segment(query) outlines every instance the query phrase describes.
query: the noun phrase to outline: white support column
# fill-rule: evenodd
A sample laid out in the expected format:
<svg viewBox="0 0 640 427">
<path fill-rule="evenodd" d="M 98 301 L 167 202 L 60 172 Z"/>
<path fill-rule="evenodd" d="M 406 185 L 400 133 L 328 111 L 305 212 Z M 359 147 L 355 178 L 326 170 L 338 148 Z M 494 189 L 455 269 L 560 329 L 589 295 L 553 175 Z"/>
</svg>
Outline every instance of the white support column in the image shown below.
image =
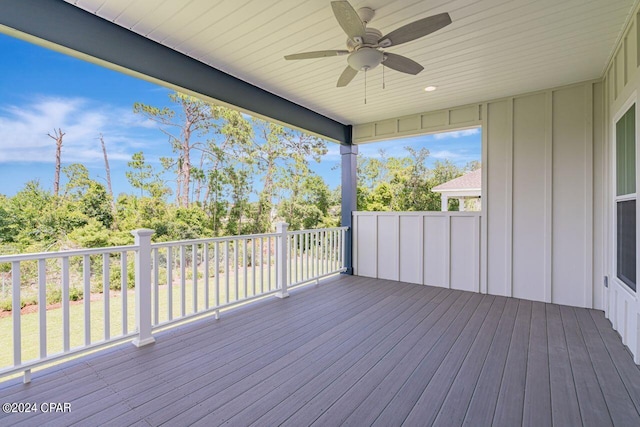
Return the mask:
<svg viewBox="0 0 640 427">
<path fill-rule="evenodd" d="M 464 197 L 460 197 L 459 199 L 458 197 L 459 205 L 459 209 L 457 209 L 461 212 L 465 211 L 465 199 Z"/>
<path fill-rule="evenodd" d="M 441 193 L 441 211 L 445 211 L 444 212 L 448 211 L 448 196 L 443 193 Z"/>
<path fill-rule="evenodd" d="M 155 339 L 152 335 L 152 320 L 151 275 L 151 237 L 154 233 L 154 230 L 146 229 L 138 229 L 131 232 L 135 238 L 135 245 L 139 247 L 135 256 L 135 303 L 136 325 L 138 336 L 133 340 L 133 344 L 139 347 L 149 344 L 154 343 Z"/>
<path fill-rule="evenodd" d="M 277 240 L 277 256 L 276 260 L 277 282 L 277 289 L 276 296 L 280 298 L 285 298 L 289 296 L 287 288 L 287 284 L 288 278 L 287 279 L 288 267 L 287 234 L 288 223 L 283 222 L 276 223 L 276 232 L 278 233 Z"/>
</svg>

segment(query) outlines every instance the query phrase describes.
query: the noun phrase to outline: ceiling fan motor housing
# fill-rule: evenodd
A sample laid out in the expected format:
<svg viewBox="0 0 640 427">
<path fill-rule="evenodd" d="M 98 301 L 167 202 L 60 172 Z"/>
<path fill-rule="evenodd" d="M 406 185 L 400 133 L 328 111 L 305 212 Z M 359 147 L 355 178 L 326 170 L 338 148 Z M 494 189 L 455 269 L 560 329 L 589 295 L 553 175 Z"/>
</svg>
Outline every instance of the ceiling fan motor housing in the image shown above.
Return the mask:
<svg viewBox="0 0 640 427">
<path fill-rule="evenodd" d="M 380 30 L 373 28 L 366 28 L 364 37 L 361 43 L 357 43 L 349 38 L 346 43 L 349 50 L 355 50 L 363 46 L 377 46 L 378 40 L 383 36 Z"/>
</svg>

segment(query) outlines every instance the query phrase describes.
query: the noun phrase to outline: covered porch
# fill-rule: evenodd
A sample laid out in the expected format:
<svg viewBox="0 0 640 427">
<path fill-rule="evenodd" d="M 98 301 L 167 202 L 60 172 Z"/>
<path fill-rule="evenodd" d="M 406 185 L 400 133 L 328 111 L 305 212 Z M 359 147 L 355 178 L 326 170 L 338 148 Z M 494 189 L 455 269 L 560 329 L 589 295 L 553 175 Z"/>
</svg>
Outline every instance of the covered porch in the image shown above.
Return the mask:
<svg viewBox="0 0 640 427">
<path fill-rule="evenodd" d="M 157 9 L 147 1 L 129 9 L 128 2 L 20 0 L 0 3 L 0 30 L 6 33 L 314 133 L 341 144 L 343 249 L 340 270 L 360 276 L 339 276 L 292 291 L 289 299 L 265 298 L 221 314 L 157 333 L 139 349 L 126 343 L 41 371 L 30 385 L 14 379 L 0 384 L 2 402 L 36 402 L 38 413 L 0 414 L 0 424 L 129 424 L 332 425 L 522 425 L 640 425 L 640 369 L 633 363 L 640 361 L 640 301 L 634 289 L 618 280 L 622 254 L 633 260 L 634 280 L 640 230 L 633 225 L 634 241 L 622 249 L 618 242 L 616 202 L 634 202 L 633 218 L 638 219 L 635 190 L 616 200 L 616 164 L 630 164 L 628 180 L 640 183 L 637 151 L 617 159 L 616 125 L 635 103 L 640 86 L 638 1 L 509 2 L 460 0 L 427 7 L 424 1 L 408 7 L 401 1 L 377 2 L 385 29 L 401 26 L 419 14 L 450 11 L 453 26 L 423 44 L 406 45 L 407 53 L 426 64 L 436 58 L 433 75 L 442 82 L 437 97 L 425 101 L 422 83 L 396 77 L 388 92 L 364 106 L 360 89 L 335 90 L 336 69 L 311 66 L 284 67 L 282 56 L 294 49 L 309 50 L 336 26 L 327 4 L 309 2 L 289 15 L 291 2 L 278 2 L 270 12 L 274 30 L 263 35 L 235 22 L 235 8 L 211 7 L 204 14 L 204 2 L 194 2 L 185 16 L 177 4 Z M 357 212 L 357 144 L 482 126 L 482 213 L 368 217 Z M 47 402 L 70 403 L 71 412 L 45 413 L 39 406 Z M 215 25 L 198 21 L 206 14 L 229 27 L 219 35 Z M 203 26 L 202 38 L 180 32 L 195 23 Z M 298 45 L 299 33 L 315 27 L 315 37 Z M 136 308 L 151 319 L 151 296 Z M 344 35 L 338 30 L 328 47 L 343 47 Z M 222 36 L 225 41 L 203 53 L 199 48 Z M 246 2 L 255 19 L 263 2 Z M 275 267 L 286 277 L 286 263 Z"/>
<path fill-rule="evenodd" d="M 7 425 L 173 424 L 232 425 L 438 425 L 638 425 L 640 421 L 640 371 L 601 311 L 376 279 L 342 275 L 292 291 L 289 299 L 270 298 L 226 313 L 218 320 L 211 317 L 156 334 L 156 343 L 139 349 L 128 343 L 50 368 L 27 386 L 17 379 L 0 384 L 0 401 L 38 402 L 38 413 L 0 414 L 0 424 Z M 39 408 L 45 402 L 70 403 L 69 413 L 46 413 Z"/>
</svg>

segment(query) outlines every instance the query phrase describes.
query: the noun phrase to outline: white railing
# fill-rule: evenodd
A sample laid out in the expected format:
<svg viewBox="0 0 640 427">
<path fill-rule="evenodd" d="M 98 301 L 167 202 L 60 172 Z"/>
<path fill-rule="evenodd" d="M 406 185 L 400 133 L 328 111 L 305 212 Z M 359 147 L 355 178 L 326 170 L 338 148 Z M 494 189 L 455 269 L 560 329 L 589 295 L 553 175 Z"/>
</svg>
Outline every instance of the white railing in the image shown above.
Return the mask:
<svg viewBox="0 0 640 427">
<path fill-rule="evenodd" d="M 198 316 L 213 314 L 218 317 L 222 309 L 269 295 L 288 297 L 288 288 L 321 279 L 326 276 L 344 271 L 346 227 L 288 232 L 287 224 L 278 224 L 276 233 L 156 243 L 151 243 L 152 230 L 134 230 L 135 244 L 127 246 L 32 254 L 0 256 L 0 267 L 10 265 L 11 289 L 11 328 L 2 322 L 2 351 L 12 355 L 12 361 L 0 363 L 0 377 L 24 371 L 25 382 L 29 381 L 32 368 L 77 353 L 129 339 L 138 347 L 154 342 L 153 331 Z M 22 315 L 21 310 L 25 288 L 38 295 L 31 307 L 38 313 Z M 52 308 L 51 303 L 59 300 L 60 308 Z"/>
</svg>

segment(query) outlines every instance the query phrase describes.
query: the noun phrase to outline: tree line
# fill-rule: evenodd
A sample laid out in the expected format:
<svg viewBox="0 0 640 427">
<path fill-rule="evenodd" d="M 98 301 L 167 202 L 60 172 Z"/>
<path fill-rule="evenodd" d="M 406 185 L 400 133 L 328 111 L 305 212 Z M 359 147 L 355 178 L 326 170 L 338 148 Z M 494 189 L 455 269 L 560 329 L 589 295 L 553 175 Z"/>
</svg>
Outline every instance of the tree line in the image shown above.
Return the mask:
<svg viewBox="0 0 640 427">
<path fill-rule="evenodd" d="M 271 232 L 276 221 L 287 221 L 292 229 L 339 226 L 340 213 L 340 188 L 330 188 L 323 177 L 312 171 L 311 162 L 319 162 L 327 152 L 327 142 L 323 139 L 180 93 L 171 93 L 168 106 L 157 107 L 140 103 L 133 104 L 133 112 L 156 124 L 158 131 L 164 134 L 171 149 L 171 155 L 160 159 L 159 167 L 148 161 L 143 151 L 133 153 L 125 176 L 134 191 L 117 195 L 113 194 L 108 156 L 108 138 L 99 134 L 104 160 L 106 183 L 92 178 L 86 166 L 76 163 L 63 166 L 65 132 L 59 128 L 47 135 L 56 143 L 53 192 L 36 181 L 27 182 L 12 198 L 0 194 L 0 252 L 5 253 L 45 251 L 81 247 L 95 247 L 128 244 L 132 242 L 131 230 L 141 227 L 155 229 L 155 241 Z M 461 168 L 448 161 L 436 161 L 432 168 L 427 167 L 428 150 L 407 147 L 405 157 L 388 156 L 383 150 L 375 157 L 361 157 L 358 161 L 358 210 L 440 210 L 440 196 L 431 188 L 480 166 L 476 161 Z"/>
</svg>

